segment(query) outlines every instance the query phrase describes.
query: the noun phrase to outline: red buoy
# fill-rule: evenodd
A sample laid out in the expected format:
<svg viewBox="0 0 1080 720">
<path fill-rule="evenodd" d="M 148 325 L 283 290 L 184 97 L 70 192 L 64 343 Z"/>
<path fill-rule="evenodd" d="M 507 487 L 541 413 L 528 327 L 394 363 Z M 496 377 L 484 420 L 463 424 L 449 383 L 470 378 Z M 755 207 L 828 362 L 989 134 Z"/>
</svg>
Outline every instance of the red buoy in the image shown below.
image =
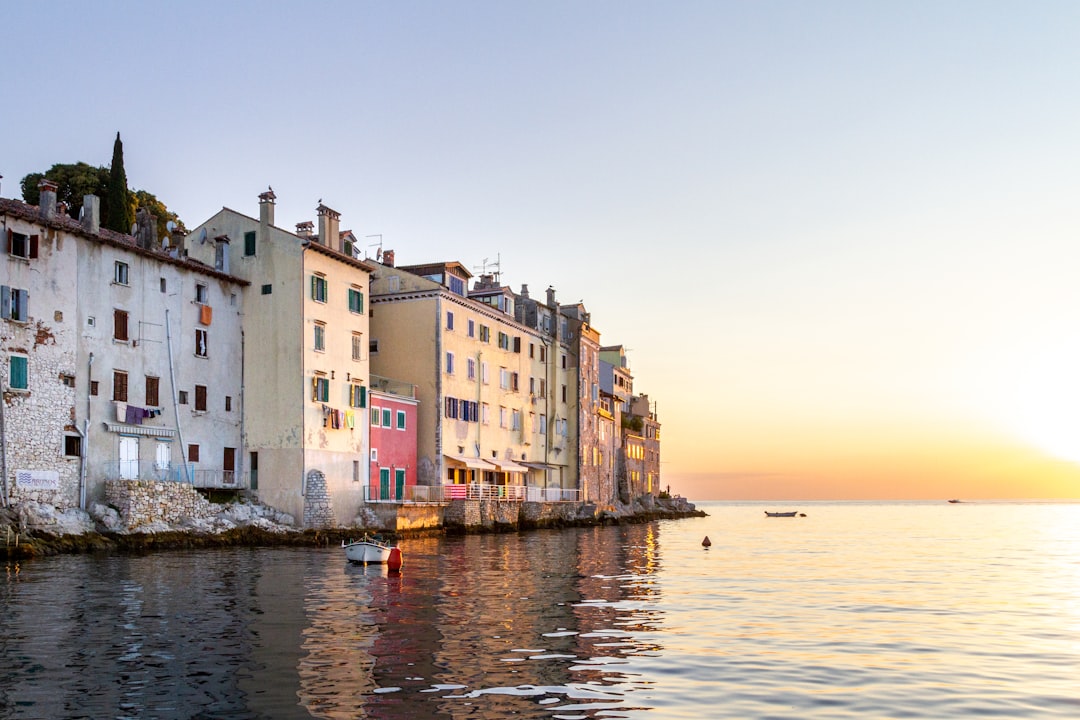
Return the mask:
<svg viewBox="0 0 1080 720">
<path fill-rule="evenodd" d="M 706 548 L 710 547 L 711 546 L 711 542 L 708 536 L 705 536 L 704 540 L 702 542 L 702 546 Z"/>
<path fill-rule="evenodd" d="M 400 571 L 403 565 L 403 559 L 401 551 L 397 546 L 390 549 L 390 554 L 387 562 L 387 566 L 390 571 Z"/>
</svg>

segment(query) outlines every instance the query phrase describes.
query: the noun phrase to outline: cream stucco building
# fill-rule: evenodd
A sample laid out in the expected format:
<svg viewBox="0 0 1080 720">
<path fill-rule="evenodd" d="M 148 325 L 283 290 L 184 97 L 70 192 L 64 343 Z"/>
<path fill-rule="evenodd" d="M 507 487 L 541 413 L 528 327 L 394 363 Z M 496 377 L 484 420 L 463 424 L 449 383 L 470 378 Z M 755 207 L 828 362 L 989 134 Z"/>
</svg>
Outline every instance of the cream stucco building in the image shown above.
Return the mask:
<svg viewBox="0 0 1080 720">
<path fill-rule="evenodd" d="M 340 231 L 340 214 L 320 203 L 317 209 L 318 234 L 312 222 L 301 223 L 293 233 L 274 225 L 275 196 L 272 190 L 260 194 L 258 219 L 225 208 L 194 229 L 185 240 L 189 255 L 209 262 L 227 262 L 229 271 L 251 283 L 245 289 L 243 352 L 233 360 L 243 366 L 245 394 L 244 433 L 248 482 L 262 502 L 291 514 L 305 527 L 350 526 L 364 504 L 364 489 L 369 483 L 367 398 L 369 370 L 369 278 L 374 266 L 355 257 L 351 233 Z"/>
</svg>

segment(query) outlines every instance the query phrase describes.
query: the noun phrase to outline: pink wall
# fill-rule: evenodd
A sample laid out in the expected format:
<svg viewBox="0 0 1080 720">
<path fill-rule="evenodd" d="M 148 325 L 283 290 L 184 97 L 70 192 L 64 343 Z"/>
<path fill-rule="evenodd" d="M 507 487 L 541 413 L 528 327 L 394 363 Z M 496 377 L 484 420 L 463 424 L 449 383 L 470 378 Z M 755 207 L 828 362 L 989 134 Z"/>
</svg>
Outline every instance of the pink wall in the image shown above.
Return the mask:
<svg viewBox="0 0 1080 720">
<path fill-rule="evenodd" d="M 370 447 L 376 451 L 377 459 L 370 462 L 370 476 L 369 495 L 370 499 L 401 500 L 396 470 L 405 470 L 404 488 L 415 486 L 417 479 L 417 426 L 418 422 L 417 407 L 415 403 L 398 397 L 373 391 L 369 394 L 370 436 Z M 384 469 L 389 469 L 389 484 L 382 482 L 379 472 Z M 404 429 L 399 429 L 399 415 L 404 412 Z M 385 410 L 389 410 L 389 427 L 385 423 L 388 416 Z M 377 423 L 374 413 L 378 410 Z"/>
</svg>

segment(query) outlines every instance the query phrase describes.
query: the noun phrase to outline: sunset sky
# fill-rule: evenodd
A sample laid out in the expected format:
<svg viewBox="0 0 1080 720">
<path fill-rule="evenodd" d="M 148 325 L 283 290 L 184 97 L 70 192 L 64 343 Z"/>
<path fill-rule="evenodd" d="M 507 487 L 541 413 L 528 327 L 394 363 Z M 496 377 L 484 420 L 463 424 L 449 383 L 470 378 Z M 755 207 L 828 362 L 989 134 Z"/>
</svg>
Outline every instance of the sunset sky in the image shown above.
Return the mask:
<svg viewBox="0 0 1080 720">
<path fill-rule="evenodd" d="M 19 179 L 57 163 L 109 164 L 116 131 L 123 138 L 129 186 L 150 190 L 193 227 L 224 205 L 257 216 L 257 194 L 273 185 L 280 227 L 311 219 L 320 200 L 341 213 L 342 226 L 396 251 L 398 264 L 455 259 L 476 270 L 498 258 L 504 283 L 538 292 L 552 284 L 561 302 L 584 301 L 605 343 L 627 346 L 637 390 L 654 398 L 663 428 L 662 483 L 693 499 L 1080 498 L 1080 4 L 1073 2 L 560 2 L 184 2 L 21 3 L 5 8 L 0 58 L 0 197 L 20 197 Z"/>
</svg>

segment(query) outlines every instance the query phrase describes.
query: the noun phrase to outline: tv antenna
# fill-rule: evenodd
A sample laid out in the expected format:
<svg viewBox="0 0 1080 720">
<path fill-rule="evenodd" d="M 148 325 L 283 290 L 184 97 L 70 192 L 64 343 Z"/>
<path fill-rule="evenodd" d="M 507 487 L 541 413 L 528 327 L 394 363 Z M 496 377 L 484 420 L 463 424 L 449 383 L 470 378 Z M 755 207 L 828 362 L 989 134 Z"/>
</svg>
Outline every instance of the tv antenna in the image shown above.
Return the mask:
<svg viewBox="0 0 1080 720">
<path fill-rule="evenodd" d="M 494 281 L 498 284 L 500 282 L 501 268 L 501 253 L 496 256 L 495 260 L 492 261 L 488 258 L 483 258 L 482 262 L 480 266 L 474 266 L 473 270 L 480 270 L 481 274 L 485 275 L 489 273 L 489 268 L 493 268 Z"/>
<path fill-rule="evenodd" d="M 369 247 L 378 247 L 375 258 L 378 262 L 382 255 L 383 234 L 371 234 L 364 237 L 367 238 L 378 238 L 378 242 L 369 244 L 368 248 Z M 365 251 L 365 260 L 368 257 Z"/>
</svg>

